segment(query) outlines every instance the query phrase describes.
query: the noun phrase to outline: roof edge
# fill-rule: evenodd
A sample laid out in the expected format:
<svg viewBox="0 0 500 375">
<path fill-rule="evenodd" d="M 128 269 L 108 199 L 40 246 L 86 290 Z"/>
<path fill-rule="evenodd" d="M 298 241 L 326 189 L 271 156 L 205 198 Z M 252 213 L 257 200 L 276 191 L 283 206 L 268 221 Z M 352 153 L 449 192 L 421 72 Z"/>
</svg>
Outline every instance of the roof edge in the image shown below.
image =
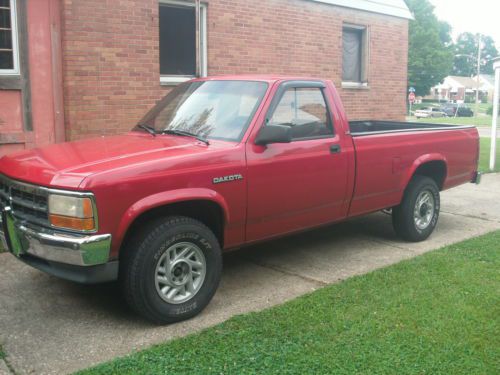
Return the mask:
<svg viewBox="0 0 500 375">
<path fill-rule="evenodd" d="M 392 16 L 410 20 L 415 19 L 403 0 L 389 2 L 382 0 L 307 0 L 311 1 L 323 3 L 370 12 L 375 13 Z"/>
</svg>

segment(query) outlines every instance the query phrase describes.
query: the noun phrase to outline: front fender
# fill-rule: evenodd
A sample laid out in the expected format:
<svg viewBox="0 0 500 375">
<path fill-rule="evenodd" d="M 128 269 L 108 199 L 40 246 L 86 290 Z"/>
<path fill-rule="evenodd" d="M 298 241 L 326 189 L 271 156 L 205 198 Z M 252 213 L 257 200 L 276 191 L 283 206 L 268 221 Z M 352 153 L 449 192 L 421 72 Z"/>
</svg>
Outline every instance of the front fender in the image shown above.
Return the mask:
<svg viewBox="0 0 500 375">
<path fill-rule="evenodd" d="M 163 192 L 148 196 L 136 202 L 128 208 L 122 217 L 113 239 L 113 254 L 117 254 L 125 235 L 132 224 L 139 216 L 148 211 L 155 208 L 164 206 L 175 203 L 197 200 L 202 200 L 211 201 L 219 205 L 222 209 L 225 223 L 230 222 L 229 209 L 224 197 L 215 191 L 204 188 L 188 188 L 184 189 L 180 189 Z"/>
</svg>

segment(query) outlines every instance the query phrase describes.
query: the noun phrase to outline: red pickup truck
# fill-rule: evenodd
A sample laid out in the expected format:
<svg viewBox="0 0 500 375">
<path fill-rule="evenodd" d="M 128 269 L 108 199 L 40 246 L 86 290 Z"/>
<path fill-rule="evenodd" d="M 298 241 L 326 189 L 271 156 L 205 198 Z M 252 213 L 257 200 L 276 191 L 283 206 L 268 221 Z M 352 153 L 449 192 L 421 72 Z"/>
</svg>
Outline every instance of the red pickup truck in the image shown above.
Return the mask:
<svg viewBox="0 0 500 375">
<path fill-rule="evenodd" d="M 331 81 L 326 80 L 267 76 L 233 76 L 198 79 L 179 85 L 163 99 L 127 134 L 64 143 L 4 156 L 0 161 L 0 206 L 2 213 L 0 237 L 6 248 L 23 262 L 55 276 L 81 283 L 94 283 L 119 280 L 127 301 L 135 311 L 154 322 L 167 323 L 192 317 L 207 305 L 216 291 L 221 276 L 223 251 L 380 210 L 392 209 L 394 230 L 406 241 L 426 240 L 436 226 L 440 209 L 440 191 L 479 179 L 477 168 L 479 151 L 478 132 L 474 127 L 375 121 L 348 122 L 339 95 Z"/>
</svg>

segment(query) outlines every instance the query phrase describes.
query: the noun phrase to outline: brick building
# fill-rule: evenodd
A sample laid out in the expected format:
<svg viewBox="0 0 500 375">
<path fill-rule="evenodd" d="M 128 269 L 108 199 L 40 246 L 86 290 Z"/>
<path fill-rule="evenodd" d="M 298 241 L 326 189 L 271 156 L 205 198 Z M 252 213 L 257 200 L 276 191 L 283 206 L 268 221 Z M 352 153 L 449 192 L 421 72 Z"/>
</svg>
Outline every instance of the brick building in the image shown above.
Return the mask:
<svg viewBox="0 0 500 375">
<path fill-rule="evenodd" d="M 172 0 L 0 0 L 0 154 L 20 149 L 87 137 L 128 131 L 155 102 L 176 84 L 192 77 L 198 71 L 203 75 L 250 73 L 288 74 L 325 77 L 333 80 L 340 92 L 350 119 L 404 119 L 407 78 L 408 21 L 412 17 L 403 0 L 206 0 L 197 8 L 194 1 Z"/>
</svg>

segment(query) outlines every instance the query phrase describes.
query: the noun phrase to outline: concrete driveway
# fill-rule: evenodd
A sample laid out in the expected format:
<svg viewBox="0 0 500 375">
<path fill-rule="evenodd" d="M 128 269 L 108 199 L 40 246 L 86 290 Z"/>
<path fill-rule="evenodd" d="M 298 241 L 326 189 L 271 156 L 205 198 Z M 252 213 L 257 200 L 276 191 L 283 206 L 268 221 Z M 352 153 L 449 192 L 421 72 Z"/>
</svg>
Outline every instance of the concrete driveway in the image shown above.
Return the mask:
<svg viewBox="0 0 500 375">
<path fill-rule="evenodd" d="M 379 213 L 340 224 L 252 247 L 226 256 L 222 284 L 213 301 L 201 315 L 189 321 L 163 327 L 152 326 L 131 313 L 120 298 L 116 285 L 82 286 L 56 279 L 24 265 L 9 254 L 0 254 L 0 340 L 7 354 L 8 365 L 18 374 L 39 373 L 68 373 L 162 342 L 203 329 L 223 321 L 234 315 L 266 308 L 283 302 L 326 285 L 416 256 L 444 245 L 456 242 L 500 228 L 500 174 L 485 176 L 481 186 L 470 184 L 442 193 L 442 214 L 436 231 L 428 241 L 415 244 L 402 242 L 394 236 L 389 215 Z M 0 374 L 11 371 L 0 360 Z"/>
</svg>

